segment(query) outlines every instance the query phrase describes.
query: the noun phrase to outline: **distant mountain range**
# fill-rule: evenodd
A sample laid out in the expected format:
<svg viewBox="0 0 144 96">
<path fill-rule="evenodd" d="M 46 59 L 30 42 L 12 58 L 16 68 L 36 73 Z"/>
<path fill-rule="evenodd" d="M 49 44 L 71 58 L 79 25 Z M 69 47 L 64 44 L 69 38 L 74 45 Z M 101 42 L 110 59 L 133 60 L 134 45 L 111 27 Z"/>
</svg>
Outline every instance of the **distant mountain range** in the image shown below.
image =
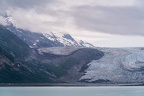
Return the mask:
<svg viewBox="0 0 144 96">
<path fill-rule="evenodd" d="M 45 52 L 40 49 L 39 50 L 31 48 L 22 40 L 5 27 L 0 25 L 0 72 L 1 72 L 0 77 L 0 83 L 40 83 L 65 82 L 69 82 L 72 80 L 77 81 L 79 77 L 77 77 L 78 75 L 83 74 L 79 72 L 84 65 L 88 63 L 92 60 L 101 58 L 103 55 L 103 53 L 95 49 L 87 48 L 74 48 L 73 50 L 67 49 L 71 50 L 66 53 L 68 54 L 55 54 L 47 52 Z M 77 71 L 72 67 L 77 66 L 78 66 Z M 68 70 L 72 70 L 75 72 L 69 73 L 69 72 Z M 74 76 L 76 77 L 75 78 L 71 79 L 74 74 L 78 74 Z M 64 49 L 68 48 L 66 47 L 60 50 L 62 50 L 68 51 L 66 50 Z M 59 48 L 63 48 L 61 47 L 56 47 Z"/>
<path fill-rule="evenodd" d="M 0 83 L 65 83 L 74 83 L 78 82 L 93 83 L 119 84 L 136 83 L 144 83 L 144 48 L 102 48 L 94 47 L 92 44 L 86 43 L 83 41 L 76 41 L 70 34 L 64 33 L 51 33 L 53 32 L 45 33 L 37 33 L 29 31 L 24 30 L 16 27 L 16 25 L 11 22 L 11 17 L 6 17 L 7 26 L 0 25 Z"/>
<path fill-rule="evenodd" d="M 7 25 L 6 26 L 9 30 L 19 37 L 32 48 L 36 48 L 51 47 L 62 47 L 66 46 L 81 47 L 95 47 L 92 44 L 85 42 L 81 40 L 75 40 L 70 34 L 66 33 L 59 32 L 55 33 L 52 32 L 42 33 L 43 32 L 39 33 L 33 32 L 19 28 L 16 25 L 13 21 L 14 21 L 12 17 L 6 15 L 2 16 L 4 17 Z"/>
</svg>

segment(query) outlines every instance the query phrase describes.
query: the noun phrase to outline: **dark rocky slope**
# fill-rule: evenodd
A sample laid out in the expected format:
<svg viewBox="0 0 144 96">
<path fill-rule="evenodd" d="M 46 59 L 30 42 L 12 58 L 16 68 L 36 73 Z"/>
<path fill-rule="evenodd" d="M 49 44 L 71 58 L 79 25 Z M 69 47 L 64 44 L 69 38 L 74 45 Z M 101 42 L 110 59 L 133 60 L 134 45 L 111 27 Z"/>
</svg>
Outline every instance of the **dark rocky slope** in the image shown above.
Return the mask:
<svg viewBox="0 0 144 96">
<path fill-rule="evenodd" d="M 51 65 L 53 65 L 57 66 L 63 70 L 65 70 L 67 73 L 63 76 L 60 78 L 59 79 L 63 81 L 70 82 L 78 82 L 78 81 L 80 78 L 84 73 L 84 72 L 88 67 L 88 65 L 87 64 L 91 62 L 93 60 L 97 60 L 103 57 L 104 55 L 104 53 L 96 49 L 88 48 L 83 48 L 79 49 L 75 51 L 68 55 L 57 55 L 53 54 L 45 53 L 39 57 L 41 60 L 42 61 L 47 62 Z"/>
<path fill-rule="evenodd" d="M 34 58 L 36 58 L 35 54 L 36 54 L 33 50 L 29 48 L 30 47 L 19 38 L 11 32 L 4 27 L 2 26 L 0 26 L 0 83 L 24 83 L 29 82 L 27 83 L 44 82 L 59 82 L 55 79 L 57 78 L 57 74 L 55 75 L 53 71 L 61 69 L 54 66 L 48 66 L 47 64 L 42 64 L 38 61 Z M 51 67 L 51 69 L 49 68 Z"/>
<path fill-rule="evenodd" d="M 10 31 L 3 26 L 0 26 L 0 83 L 41 83 L 60 82 L 73 82 L 71 81 L 77 82 L 79 79 L 81 75 L 87 67 L 86 64 L 92 61 L 92 60 L 96 60 L 99 59 L 104 55 L 103 52 L 96 50 L 97 49 L 84 48 L 77 50 L 68 55 L 62 56 L 64 55 L 58 55 L 45 53 L 42 55 L 37 53 L 36 49 L 32 49 L 24 42 L 18 37 Z M 49 61 L 47 62 L 43 62 L 44 60 Z"/>
</svg>

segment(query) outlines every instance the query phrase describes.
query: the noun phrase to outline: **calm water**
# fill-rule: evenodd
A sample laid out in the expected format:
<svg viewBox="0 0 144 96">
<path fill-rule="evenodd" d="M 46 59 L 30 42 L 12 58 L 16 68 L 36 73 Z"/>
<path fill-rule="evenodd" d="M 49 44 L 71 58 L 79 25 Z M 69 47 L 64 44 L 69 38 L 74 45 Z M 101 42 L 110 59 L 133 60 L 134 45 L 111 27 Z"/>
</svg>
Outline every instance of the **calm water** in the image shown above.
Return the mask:
<svg viewBox="0 0 144 96">
<path fill-rule="evenodd" d="M 0 87 L 0 96 L 144 96 L 144 87 Z"/>
</svg>

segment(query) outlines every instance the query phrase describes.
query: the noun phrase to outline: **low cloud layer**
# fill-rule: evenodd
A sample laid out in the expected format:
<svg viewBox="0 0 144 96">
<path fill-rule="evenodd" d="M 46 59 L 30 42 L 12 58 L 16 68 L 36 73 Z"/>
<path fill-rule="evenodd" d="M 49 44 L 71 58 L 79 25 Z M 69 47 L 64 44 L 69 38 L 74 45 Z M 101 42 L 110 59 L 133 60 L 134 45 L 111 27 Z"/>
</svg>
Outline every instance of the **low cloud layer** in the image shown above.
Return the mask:
<svg viewBox="0 0 144 96">
<path fill-rule="evenodd" d="M 110 34 L 131 35 L 144 35 L 143 29 L 144 30 L 143 24 L 144 26 L 144 11 L 142 5 L 144 5 L 144 4 L 143 0 L 126 0 L 128 1 L 122 0 L 108 0 L 110 1 L 104 0 L 85 0 L 85 2 L 82 1 L 84 0 L 75 0 L 71 1 L 67 0 L 0 0 L 0 8 L 5 10 L 1 11 L 5 11 L 8 13 L 16 19 L 23 19 L 25 20 L 20 23 L 26 22 L 30 22 L 30 25 L 27 26 L 29 26 L 35 24 L 39 22 L 39 24 L 44 24 L 41 26 L 49 26 L 49 29 L 57 29 L 57 27 L 61 27 L 64 28 L 63 26 L 71 25 L 78 29 L 81 29 L 89 31 L 98 32 L 104 32 Z M 38 21 L 34 20 L 33 19 L 34 14 L 36 16 L 37 20 Z M 33 18 L 28 18 L 27 14 L 29 17 L 33 17 Z M 41 17 L 44 16 L 43 18 Z M 43 20 L 46 19 L 45 21 Z M 20 20 L 15 20 L 18 21 Z"/>
<path fill-rule="evenodd" d="M 109 42 L 116 41 L 116 37 L 127 36 L 126 38 L 134 36 L 139 36 L 143 37 L 144 35 L 144 6 L 144 0 L 0 0 L 0 15 L 3 14 L 8 14 L 8 15 L 13 17 L 13 21 L 18 27 L 37 32 L 67 32 L 73 35 L 73 36 L 87 40 L 88 42 L 91 41 L 95 42 L 95 41 L 100 40 L 101 42 L 99 43 L 109 44 Z M 4 19 L 3 17 L 0 17 L 0 24 L 5 24 Z M 106 34 L 106 37 L 105 35 L 99 36 L 96 34 Z M 93 34 L 88 36 L 87 34 Z M 80 33 L 84 34 L 82 35 L 82 37 Z M 109 39 L 109 35 L 111 35 L 111 36 Z M 110 40 L 110 38 L 113 38 L 113 39 Z M 96 40 L 94 41 L 95 38 Z M 109 41 L 108 43 L 106 42 Z"/>
<path fill-rule="evenodd" d="M 55 1 L 53 0 L 0 0 L 1 9 L 2 7 L 5 8 L 23 8 L 24 9 L 36 7 L 45 5 L 46 4 L 52 3 Z"/>
<path fill-rule="evenodd" d="M 78 27 L 82 27 L 85 30 L 97 31 L 102 32 L 113 34 L 128 35 L 144 35 L 144 16 L 144 10 L 140 9 L 136 7 L 104 7 L 98 6 L 94 7 L 88 6 L 81 6 L 76 8 L 75 9 L 73 15 L 75 19 L 75 23 Z"/>
</svg>

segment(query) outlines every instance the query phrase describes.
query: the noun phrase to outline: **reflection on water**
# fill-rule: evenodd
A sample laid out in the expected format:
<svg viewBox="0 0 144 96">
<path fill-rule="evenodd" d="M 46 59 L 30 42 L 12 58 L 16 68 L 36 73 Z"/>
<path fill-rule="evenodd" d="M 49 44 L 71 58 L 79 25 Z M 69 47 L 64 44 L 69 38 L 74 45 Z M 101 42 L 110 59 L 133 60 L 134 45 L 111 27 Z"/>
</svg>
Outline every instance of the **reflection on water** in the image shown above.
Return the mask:
<svg viewBox="0 0 144 96">
<path fill-rule="evenodd" d="M 0 87 L 0 96 L 144 96 L 144 87 L 138 86 L 140 87 L 136 86 L 138 87 Z"/>
</svg>

